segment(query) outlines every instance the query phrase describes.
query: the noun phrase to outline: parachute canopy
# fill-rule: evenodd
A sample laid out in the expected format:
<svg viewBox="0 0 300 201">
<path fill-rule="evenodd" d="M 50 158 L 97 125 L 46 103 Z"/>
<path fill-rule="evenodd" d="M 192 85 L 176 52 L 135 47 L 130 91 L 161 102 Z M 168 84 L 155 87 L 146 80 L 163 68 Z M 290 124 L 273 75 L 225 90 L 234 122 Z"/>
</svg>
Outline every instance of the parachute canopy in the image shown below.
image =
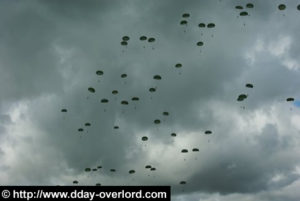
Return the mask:
<svg viewBox="0 0 300 201">
<path fill-rule="evenodd" d="M 242 12 L 240 12 L 240 16 L 247 16 L 248 14 L 248 12 L 244 11 Z"/>
<path fill-rule="evenodd" d="M 119 93 L 118 92 L 117 90 L 113 90 L 112 93 L 113 94 L 115 95 Z"/>
<path fill-rule="evenodd" d="M 295 100 L 293 99 L 295 98 L 289 97 L 291 98 L 287 98 L 286 101 L 290 102 Z"/>
<path fill-rule="evenodd" d="M 140 40 L 143 41 L 147 40 L 147 37 L 146 36 L 142 36 L 141 35 Z"/>
<path fill-rule="evenodd" d="M 74 179 L 73 184 L 78 184 L 79 183 L 76 179 L 75 181 Z"/>
<path fill-rule="evenodd" d="M 154 74 L 153 79 L 157 80 L 161 80 L 162 79 L 160 75 L 155 75 Z"/>
<path fill-rule="evenodd" d="M 215 26 L 215 24 L 213 23 L 209 23 L 207 26 L 207 28 L 214 28 Z"/>
<path fill-rule="evenodd" d="M 237 99 L 237 101 L 242 101 L 247 98 L 247 95 L 245 94 L 240 94 Z"/>
<path fill-rule="evenodd" d="M 253 84 L 247 83 L 245 86 L 248 88 L 253 88 Z"/>
<path fill-rule="evenodd" d="M 181 153 L 188 153 L 188 150 L 187 149 L 183 149 L 182 148 Z"/>
<path fill-rule="evenodd" d="M 199 41 L 198 43 L 197 41 L 197 46 L 203 46 L 205 44 L 201 41 Z"/>
<path fill-rule="evenodd" d="M 193 148 L 192 151 L 195 152 L 199 152 L 199 149 L 197 148 Z"/>
<path fill-rule="evenodd" d="M 200 23 L 199 22 L 198 27 L 203 28 L 206 26 L 205 23 Z"/>
<path fill-rule="evenodd" d="M 155 92 L 157 90 L 154 88 L 149 88 L 150 93 L 151 92 Z"/>
<path fill-rule="evenodd" d="M 239 10 L 243 9 L 243 6 L 238 6 L 240 5 L 234 7 L 237 9 L 241 9 Z"/>
<path fill-rule="evenodd" d="M 125 41 L 122 41 L 121 44 L 123 46 L 127 46 L 129 44 Z"/>
<path fill-rule="evenodd" d="M 186 13 L 182 14 L 182 17 L 185 18 L 189 18 L 190 16 L 190 14 L 189 13 Z"/>
<path fill-rule="evenodd" d="M 285 10 L 286 9 L 286 5 L 284 4 L 280 4 L 278 7 L 279 10 Z"/>
<path fill-rule="evenodd" d="M 150 169 L 151 167 L 151 165 L 146 165 L 145 167 L 146 169 Z"/>
<path fill-rule="evenodd" d="M 61 112 L 67 112 L 67 109 L 61 109 Z"/>
<path fill-rule="evenodd" d="M 103 71 L 99 70 L 95 72 L 97 73 L 95 74 L 99 75 L 103 75 L 104 74 Z"/>
<path fill-rule="evenodd" d="M 245 7 L 249 8 L 253 8 L 255 6 L 251 3 L 249 3 L 245 5 L 247 6 Z"/>
<path fill-rule="evenodd" d="M 180 63 L 178 63 L 176 64 L 175 65 L 176 68 L 181 68 L 182 66 L 182 64 Z"/>
<path fill-rule="evenodd" d="M 156 124 L 160 124 L 161 121 L 159 119 L 155 119 L 154 122 Z"/>
<path fill-rule="evenodd" d="M 212 131 L 208 130 L 207 131 L 206 129 L 205 134 L 212 134 Z"/>
<path fill-rule="evenodd" d="M 135 172 L 135 170 L 129 170 L 129 174 L 134 174 Z"/>
<path fill-rule="evenodd" d="M 127 41 L 131 38 L 128 36 L 123 36 L 122 39 L 123 41 Z"/>
<path fill-rule="evenodd" d="M 148 137 L 147 136 L 143 136 L 141 139 L 143 140 L 141 141 L 147 141 L 148 139 Z"/>
<path fill-rule="evenodd" d="M 109 101 L 110 100 L 103 98 L 105 99 L 101 99 L 101 103 L 108 103 Z"/>
<path fill-rule="evenodd" d="M 88 90 L 89 92 L 94 93 L 95 93 L 95 89 L 91 87 L 89 87 Z"/>
<path fill-rule="evenodd" d="M 173 137 L 176 137 L 177 136 L 176 133 L 171 133 L 172 138 Z"/>
<path fill-rule="evenodd" d="M 85 172 L 90 172 L 91 170 L 91 168 L 85 168 Z"/>
<path fill-rule="evenodd" d="M 187 25 L 188 22 L 186 20 L 182 20 L 181 22 L 180 20 L 180 25 Z"/>
<path fill-rule="evenodd" d="M 155 38 L 150 38 L 149 37 L 148 42 L 153 43 L 151 42 L 155 42 Z"/>
<path fill-rule="evenodd" d="M 85 129 L 82 128 L 79 128 L 78 131 L 81 132 Z"/>
<path fill-rule="evenodd" d="M 84 126 L 90 126 L 92 125 L 88 122 L 84 124 L 86 125 Z"/>
<path fill-rule="evenodd" d="M 121 74 L 121 78 L 126 78 L 127 76 L 127 74 Z"/>
<path fill-rule="evenodd" d="M 164 116 L 168 116 L 169 114 L 169 112 L 166 112 L 166 111 L 162 113 Z"/>
<path fill-rule="evenodd" d="M 128 105 L 128 101 L 124 100 L 120 102 L 122 103 L 120 104 L 124 105 Z"/>
<path fill-rule="evenodd" d="M 132 97 L 132 101 L 139 101 L 139 97 Z"/>
<path fill-rule="evenodd" d="M 180 181 L 181 186 L 182 185 L 185 185 L 186 183 L 186 181 Z"/>
</svg>

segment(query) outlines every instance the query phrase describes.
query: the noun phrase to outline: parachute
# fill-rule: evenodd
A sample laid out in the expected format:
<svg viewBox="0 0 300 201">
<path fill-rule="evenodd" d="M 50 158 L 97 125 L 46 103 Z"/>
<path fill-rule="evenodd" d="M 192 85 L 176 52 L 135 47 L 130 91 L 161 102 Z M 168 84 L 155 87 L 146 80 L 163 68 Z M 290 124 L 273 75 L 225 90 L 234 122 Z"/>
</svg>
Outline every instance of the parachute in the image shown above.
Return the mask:
<svg viewBox="0 0 300 201">
<path fill-rule="evenodd" d="M 149 171 L 155 171 L 157 169 L 153 167 L 149 169 L 151 170 Z"/>
<path fill-rule="evenodd" d="M 101 103 L 108 103 L 109 101 L 110 100 L 103 98 L 105 99 L 101 99 Z"/>
<path fill-rule="evenodd" d="M 127 74 L 121 74 L 121 78 L 126 78 L 127 76 Z"/>
<path fill-rule="evenodd" d="M 181 20 L 183 21 L 180 21 L 180 25 L 187 25 L 189 23 L 185 20 Z"/>
<path fill-rule="evenodd" d="M 175 65 L 176 68 L 181 68 L 182 66 L 182 64 L 180 63 L 178 63 L 176 64 Z"/>
<path fill-rule="evenodd" d="M 247 6 L 245 7 L 249 8 L 253 8 L 255 6 L 251 3 L 249 3 L 245 5 Z"/>
<path fill-rule="evenodd" d="M 150 93 L 151 92 L 155 92 L 157 90 L 154 88 L 149 88 Z"/>
<path fill-rule="evenodd" d="M 180 181 L 180 183 L 178 184 L 185 185 L 186 183 L 186 181 Z"/>
<path fill-rule="evenodd" d="M 199 22 L 198 27 L 202 28 L 206 27 L 205 23 L 200 23 Z"/>
<path fill-rule="evenodd" d="M 131 38 L 128 36 L 123 36 L 122 39 L 123 41 L 127 41 Z"/>
<path fill-rule="evenodd" d="M 176 137 L 177 136 L 176 133 L 171 133 L 172 138 L 173 137 Z"/>
<path fill-rule="evenodd" d="M 129 174 L 134 174 L 135 172 L 135 170 L 129 170 Z"/>
<path fill-rule="evenodd" d="M 155 38 L 149 38 L 148 41 L 150 43 L 155 42 Z"/>
<path fill-rule="evenodd" d="M 247 95 L 245 94 L 240 94 L 237 99 L 237 101 L 242 101 L 247 98 Z"/>
<path fill-rule="evenodd" d="M 162 113 L 164 116 L 168 116 L 169 114 L 169 112 L 166 112 L 166 111 Z"/>
<path fill-rule="evenodd" d="M 89 92 L 94 93 L 95 93 L 95 89 L 91 87 L 89 87 L 88 90 Z"/>
<path fill-rule="evenodd" d="M 203 46 L 205 44 L 201 41 L 199 41 L 198 43 L 197 41 L 197 46 Z"/>
<path fill-rule="evenodd" d="M 79 183 L 76 179 L 75 181 L 74 179 L 73 184 L 78 184 Z"/>
<path fill-rule="evenodd" d="M 95 74 L 99 75 L 99 76 L 104 74 L 103 71 L 99 70 L 95 72 L 97 73 Z"/>
<path fill-rule="evenodd" d="M 193 148 L 192 151 L 195 152 L 199 152 L 199 149 L 197 148 Z"/>
<path fill-rule="evenodd" d="M 240 9 L 240 10 L 244 8 L 241 6 L 235 6 L 236 9 Z"/>
<path fill-rule="evenodd" d="M 125 41 L 122 41 L 121 44 L 123 46 L 127 46 L 129 44 Z"/>
<path fill-rule="evenodd" d="M 144 136 L 140 139 L 143 141 L 147 141 L 148 139 L 148 137 L 146 136 Z"/>
<path fill-rule="evenodd" d="M 161 121 L 159 119 L 155 119 L 154 122 L 156 124 L 160 124 Z"/>
<path fill-rule="evenodd" d="M 188 153 L 188 150 L 187 149 L 183 149 L 182 148 L 181 153 Z"/>
<path fill-rule="evenodd" d="M 151 167 L 151 165 L 146 165 L 145 167 L 146 169 L 150 169 Z"/>
<path fill-rule="evenodd" d="M 297 7 L 297 8 L 300 12 L 300 3 Z"/>
<path fill-rule="evenodd" d="M 287 102 L 291 102 L 294 101 L 294 98 L 290 98 L 292 97 L 286 99 Z"/>
<path fill-rule="evenodd" d="M 114 126 L 113 128 L 115 129 L 119 129 L 119 126 Z"/>
<path fill-rule="evenodd" d="M 153 79 L 157 80 L 161 80 L 162 79 L 160 75 L 155 75 L 154 74 Z"/>
<path fill-rule="evenodd" d="M 92 125 L 88 122 L 84 124 L 86 125 L 84 126 L 88 126 L 87 127 Z"/>
<path fill-rule="evenodd" d="M 85 172 L 90 172 L 91 170 L 91 168 L 85 168 Z"/>
<path fill-rule="evenodd" d="M 248 88 L 253 88 L 253 84 L 247 83 L 245 86 Z"/>
<path fill-rule="evenodd" d="M 96 183 L 96 186 L 101 186 L 101 184 L 100 183 Z"/>
<path fill-rule="evenodd" d="M 122 103 L 120 104 L 124 105 L 128 105 L 129 104 L 128 101 L 124 100 L 120 102 Z"/>
<path fill-rule="evenodd" d="M 279 10 L 285 10 L 286 9 L 286 5 L 284 4 L 280 4 L 278 7 Z"/>
<path fill-rule="evenodd" d="M 117 90 L 113 90 L 112 93 L 114 95 L 118 94 L 118 91 Z"/>
<path fill-rule="evenodd" d="M 248 14 L 248 12 L 244 11 L 242 12 L 240 12 L 240 16 L 247 16 Z"/>
<path fill-rule="evenodd" d="M 182 14 L 182 17 L 185 18 L 189 18 L 190 16 L 190 14 L 189 13 L 186 13 Z"/>
<path fill-rule="evenodd" d="M 61 112 L 67 112 L 67 109 L 61 109 Z"/>
<path fill-rule="evenodd" d="M 101 166 L 97 166 L 98 169 L 101 169 L 103 167 Z"/>
<path fill-rule="evenodd" d="M 213 23 L 209 23 L 207 26 L 207 28 L 214 28 L 215 26 L 215 24 Z"/>
<path fill-rule="evenodd" d="M 95 168 L 93 169 L 91 170 L 93 171 L 97 171 L 99 169 Z"/>
<path fill-rule="evenodd" d="M 85 129 L 82 128 L 79 128 L 78 131 L 81 132 Z"/>
<path fill-rule="evenodd" d="M 116 170 L 114 169 L 110 169 L 111 172 L 116 172 Z"/>
<path fill-rule="evenodd" d="M 212 134 L 212 131 L 208 130 L 207 131 L 206 129 L 205 134 L 210 135 L 208 134 Z"/>
<path fill-rule="evenodd" d="M 146 36 L 142 36 L 141 35 L 140 40 L 143 41 L 147 40 L 147 37 Z"/>
<path fill-rule="evenodd" d="M 139 101 L 139 98 L 137 97 L 132 97 L 132 101 Z"/>
</svg>

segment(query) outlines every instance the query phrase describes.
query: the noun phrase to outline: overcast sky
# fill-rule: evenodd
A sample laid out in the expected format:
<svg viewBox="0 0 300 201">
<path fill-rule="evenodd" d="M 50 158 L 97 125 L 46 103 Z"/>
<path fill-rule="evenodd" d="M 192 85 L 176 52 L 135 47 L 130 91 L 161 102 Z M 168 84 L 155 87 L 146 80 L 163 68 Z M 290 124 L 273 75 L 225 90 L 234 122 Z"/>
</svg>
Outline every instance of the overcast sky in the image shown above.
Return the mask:
<svg viewBox="0 0 300 201">
<path fill-rule="evenodd" d="M 73 180 L 78 180 L 80 185 L 94 185 L 98 183 L 105 185 L 172 185 L 172 200 L 209 201 L 295 201 L 300 199 L 300 78 L 300 27 L 298 1 L 274 0 L 263 1 L 257 0 L 163 0 L 118 0 L 114 1 L 104 0 L 63 0 L 40 1 L 0 0 L 0 185 L 72 185 Z M 199 28 L 198 23 L 215 23 L 215 28 Z M 239 16 L 240 11 L 234 8 L 242 5 L 249 16 Z M 138 39 L 143 35 L 157 39 L 152 43 Z M 130 36 L 127 46 L 121 46 L 122 36 Z M 245 101 L 237 101 L 239 94 L 247 94 Z M 286 10 L 279 11 L 278 4 L 286 3 Z M 94 172 L 85 172 L 85 168 L 96 168 L 103 167 Z M 145 169 L 146 164 L 155 167 L 156 171 Z M 253 3 L 254 8 L 246 8 L 246 3 Z M 152 79 L 154 75 L 161 75 L 161 80 Z M 88 87 L 94 87 L 95 93 L 89 93 Z M 181 20 L 188 20 L 187 25 L 180 25 Z M 212 130 L 212 135 L 204 135 L 206 130 Z M 183 18 L 182 13 L 189 13 L 191 17 Z M 289 97 L 295 98 L 295 102 L 286 102 Z M 182 68 L 175 68 L 176 63 L 182 63 Z M 129 105 L 122 105 L 121 100 L 127 100 Z M 148 141 L 141 141 L 142 136 L 148 136 Z M 205 44 L 201 47 L 196 45 L 200 40 Z M 105 73 L 100 76 L 96 74 L 99 69 Z M 133 102 L 131 97 L 139 97 L 139 101 Z M 108 99 L 109 103 L 100 103 L 103 98 Z M 253 88 L 244 87 L 248 83 L 253 84 Z M 154 124 L 154 119 L 159 119 L 161 124 Z M 151 87 L 156 88 L 155 92 L 148 92 Z M 192 148 L 198 148 L 200 152 L 192 152 Z M 188 149 L 188 153 L 181 153 L 181 149 Z M 112 90 L 119 90 L 117 95 L 112 94 Z M 186 181 L 186 185 L 180 185 L 180 181 Z M 134 168 L 135 174 L 127 173 Z M 67 108 L 66 114 L 60 111 Z M 125 73 L 128 77 L 120 78 Z M 169 112 L 167 117 L 162 112 Z M 173 138 L 170 133 L 177 133 Z M 92 126 L 86 127 L 88 121 Z"/>
</svg>

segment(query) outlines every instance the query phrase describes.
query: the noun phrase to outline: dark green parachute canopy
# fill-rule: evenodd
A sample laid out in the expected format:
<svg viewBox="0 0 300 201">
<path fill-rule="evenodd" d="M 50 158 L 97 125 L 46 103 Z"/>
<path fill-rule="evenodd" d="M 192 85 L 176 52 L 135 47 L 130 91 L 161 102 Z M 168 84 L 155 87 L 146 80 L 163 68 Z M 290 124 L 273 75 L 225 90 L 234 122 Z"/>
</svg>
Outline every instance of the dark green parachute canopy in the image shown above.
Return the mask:
<svg viewBox="0 0 300 201">
<path fill-rule="evenodd" d="M 100 183 L 96 183 L 96 186 L 101 186 L 101 184 Z"/>
<path fill-rule="evenodd" d="M 101 166 L 97 166 L 98 169 L 101 169 L 103 167 Z"/>
<path fill-rule="evenodd" d="M 182 17 L 185 18 L 189 18 L 190 16 L 190 14 L 189 13 L 186 13 L 182 14 Z"/>
<path fill-rule="evenodd" d="M 186 181 L 180 181 L 180 183 L 178 184 L 185 185 L 186 183 Z"/>
<path fill-rule="evenodd" d="M 129 174 L 134 174 L 135 172 L 135 170 L 129 170 Z"/>
<path fill-rule="evenodd" d="M 147 40 L 147 37 L 146 36 L 142 36 L 141 35 L 140 40 L 143 41 Z"/>
<path fill-rule="evenodd" d="M 61 109 L 61 112 L 67 112 L 67 109 Z"/>
<path fill-rule="evenodd" d="M 291 98 L 287 98 L 286 101 L 290 102 L 295 100 L 293 99 L 295 98 L 289 97 Z"/>
<path fill-rule="evenodd" d="M 197 148 L 193 148 L 192 151 L 195 152 L 199 152 L 199 149 Z"/>
<path fill-rule="evenodd" d="M 200 23 L 199 22 L 198 27 L 202 28 L 206 27 L 205 23 Z"/>
<path fill-rule="evenodd" d="M 122 39 L 123 41 L 127 41 L 131 38 L 128 36 L 123 36 Z"/>
<path fill-rule="evenodd" d="M 129 104 L 128 101 L 124 100 L 120 102 L 122 103 L 120 104 L 124 105 L 128 105 Z"/>
<path fill-rule="evenodd" d="M 74 179 L 73 184 L 78 184 L 79 183 L 76 179 L 75 181 Z"/>
<path fill-rule="evenodd" d="M 212 134 L 212 131 L 208 130 L 207 131 L 206 129 L 205 134 Z"/>
<path fill-rule="evenodd" d="M 139 101 L 139 97 L 132 97 L 132 101 Z"/>
<path fill-rule="evenodd" d="M 245 7 L 249 8 L 253 8 L 255 6 L 251 3 L 249 3 L 245 5 L 247 6 Z"/>
<path fill-rule="evenodd" d="M 116 170 L 114 169 L 110 169 L 111 172 L 116 172 Z"/>
<path fill-rule="evenodd" d="M 101 103 L 108 103 L 109 101 L 110 100 L 103 98 L 105 99 L 101 99 Z"/>
<path fill-rule="evenodd" d="M 90 172 L 91 170 L 91 168 L 85 168 L 85 172 Z"/>
<path fill-rule="evenodd" d="M 146 169 L 150 169 L 151 167 L 151 165 L 146 165 L 145 167 Z"/>
<path fill-rule="evenodd" d="M 188 153 L 188 150 L 187 149 L 183 149 L 182 148 L 181 153 Z"/>
<path fill-rule="evenodd" d="M 144 136 L 140 139 L 143 141 L 147 141 L 148 139 L 148 137 L 146 136 Z"/>
<path fill-rule="evenodd" d="M 95 72 L 97 73 L 95 74 L 99 75 L 103 75 L 104 74 L 103 71 L 99 70 Z"/>
<path fill-rule="evenodd" d="M 160 124 L 161 121 L 159 119 L 155 119 L 154 122 L 156 124 Z"/>
<path fill-rule="evenodd" d="M 248 12 L 244 11 L 242 12 L 240 12 L 240 16 L 247 16 L 248 14 Z"/>
<path fill-rule="evenodd" d="M 181 20 L 183 21 L 180 21 L 180 25 L 187 25 L 189 23 L 185 20 Z"/>
<path fill-rule="evenodd" d="M 245 86 L 248 88 L 253 88 L 254 87 L 253 84 L 249 83 L 248 82 Z"/>
<path fill-rule="evenodd" d="M 157 80 L 161 80 L 162 79 L 160 75 L 155 75 L 154 74 L 153 79 Z"/>
<path fill-rule="evenodd" d="M 97 171 L 99 169 L 95 168 L 93 169 L 91 170 L 93 171 Z"/>
<path fill-rule="evenodd" d="M 182 66 L 182 64 L 180 63 L 178 63 L 176 64 L 175 65 L 176 68 L 181 68 Z"/>
<path fill-rule="evenodd" d="M 166 112 L 166 111 L 162 113 L 164 116 L 168 116 L 169 114 L 169 112 Z"/>
<path fill-rule="evenodd" d="M 113 90 L 112 93 L 114 95 L 118 94 L 118 91 L 117 90 Z"/>
<path fill-rule="evenodd" d="M 81 132 L 85 129 L 82 128 L 79 128 L 78 131 Z"/>
<path fill-rule="evenodd" d="M 125 41 L 122 41 L 121 44 L 123 46 L 127 46 L 129 44 Z"/>
<path fill-rule="evenodd" d="M 89 92 L 94 93 L 95 93 L 95 89 L 91 87 L 89 87 L 88 90 Z"/>
<path fill-rule="evenodd" d="M 300 3 L 297 7 L 297 8 L 300 12 Z"/>
<path fill-rule="evenodd" d="M 151 92 L 155 92 L 157 90 L 154 88 L 149 88 L 150 93 Z"/>
<path fill-rule="evenodd" d="M 157 169 L 153 167 L 149 170 L 151 171 L 155 171 Z"/>
<path fill-rule="evenodd" d="M 86 125 L 84 126 L 90 126 L 92 125 L 88 122 L 84 124 Z"/>
<path fill-rule="evenodd" d="M 113 128 L 115 129 L 119 129 L 119 126 L 114 126 Z"/>
<path fill-rule="evenodd" d="M 207 26 L 207 28 L 214 28 L 215 26 L 215 24 L 213 23 L 209 23 Z"/>
<path fill-rule="evenodd" d="M 285 10 L 286 9 L 286 5 L 284 4 L 280 4 L 278 7 L 279 10 Z"/>
<path fill-rule="evenodd" d="M 121 78 L 126 78 L 127 76 L 127 74 L 121 74 Z"/>
<path fill-rule="evenodd" d="M 243 7 L 238 5 L 239 6 L 235 6 L 236 9 L 241 9 L 239 10 L 243 9 Z"/>
<path fill-rule="evenodd" d="M 171 133 L 172 138 L 173 137 L 176 137 L 177 136 L 176 133 Z"/>
<path fill-rule="evenodd" d="M 203 46 L 205 44 L 201 41 L 199 41 L 198 43 L 197 41 L 197 46 Z"/>
<path fill-rule="evenodd" d="M 237 99 L 237 101 L 242 101 L 247 98 L 247 95 L 245 94 L 240 94 Z"/>
<path fill-rule="evenodd" d="M 155 42 L 155 38 L 151 37 L 153 38 L 149 38 L 148 41 L 148 42 L 153 43 L 151 42 Z"/>
</svg>

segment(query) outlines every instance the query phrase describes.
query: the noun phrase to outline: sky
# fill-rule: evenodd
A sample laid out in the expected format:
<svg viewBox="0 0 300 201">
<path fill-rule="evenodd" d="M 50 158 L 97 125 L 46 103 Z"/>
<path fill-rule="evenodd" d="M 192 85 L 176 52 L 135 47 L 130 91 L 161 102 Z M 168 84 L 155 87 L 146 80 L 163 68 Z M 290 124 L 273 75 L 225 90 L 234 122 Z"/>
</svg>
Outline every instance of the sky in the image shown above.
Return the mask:
<svg viewBox="0 0 300 201">
<path fill-rule="evenodd" d="M 167 0 L 163 1 L 129 0 L 90 0 L 40 1 L 0 0 L 0 185 L 73 185 L 74 180 L 84 185 L 171 185 L 173 201 L 240 201 L 295 201 L 300 199 L 300 93 L 300 43 L 299 39 L 300 27 L 298 6 L 300 1 L 272 0 L 261 1 L 257 0 Z M 215 28 L 200 28 L 198 23 L 215 23 Z M 121 46 L 122 36 L 130 36 L 126 46 Z M 155 42 L 141 41 L 141 36 L 155 38 Z M 242 101 L 236 101 L 242 93 L 248 97 Z M 146 164 L 155 167 L 155 171 L 145 169 Z M 281 3 L 287 5 L 285 10 L 277 9 Z M 246 8 L 246 3 L 252 3 L 254 8 Z M 239 16 L 242 11 L 248 12 L 248 16 Z M 161 80 L 152 79 L 156 75 L 161 75 Z M 98 171 L 85 172 L 87 167 Z M 189 18 L 182 18 L 184 13 L 190 14 Z M 253 88 L 246 88 L 247 83 L 253 84 Z M 89 91 L 90 86 L 95 89 L 95 94 Z M 235 6 L 243 6 L 243 10 L 237 10 Z M 138 97 L 139 101 L 131 101 L 132 97 Z M 108 103 L 101 103 L 101 99 L 108 99 Z M 124 100 L 128 101 L 128 106 L 120 103 Z M 149 137 L 147 141 L 141 141 L 143 136 Z M 186 25 L 179 24 L 183 20 L 188 21 Z M 187 149 L 189 153 L 181 153 L 182 149 Z M 129 170 L 135 170 L 135 174 L 128 174 Z M 203 46 L 196 46 L 199 41 L 203 42 Z M 150 92 L 149 88 L 155 88 L 156 92 Z M 285 100 L 294 97 L 294 102 Z M 161 124 L 153 123 L 158 118 Z M 212 131 L 210 135 L 204 133 L 208 130 Z M 181 68 L 174 67 L 180 62 Z M 119 94 L 111 94 L 116 89 Z M 200 152 L 192 152 L 197 147 Z M 103 75 L 95 74 L 101 70 Z M 173 138 L 170 133 L 177 133 Z M 85 126 L 87 122 L 92 126 Z"/>
</svg>

